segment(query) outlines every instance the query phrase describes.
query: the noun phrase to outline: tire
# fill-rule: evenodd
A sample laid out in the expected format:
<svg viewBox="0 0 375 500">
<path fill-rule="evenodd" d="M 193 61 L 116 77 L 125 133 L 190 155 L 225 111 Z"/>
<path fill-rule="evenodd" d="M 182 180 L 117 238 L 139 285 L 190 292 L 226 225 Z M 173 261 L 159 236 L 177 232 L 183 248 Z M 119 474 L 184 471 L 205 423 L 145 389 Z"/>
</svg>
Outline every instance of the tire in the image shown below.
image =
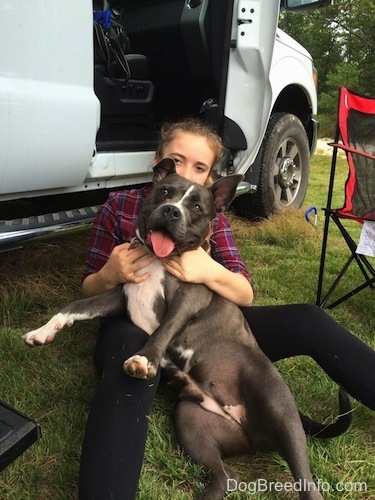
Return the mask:
<svg viewBox="0 0 375 500">
<path fill-rule="evenodd" d="M 297 209 L 302 205 L 308 185 L 310 166 L 310 154 L 308 138 L 305 129 L 297 116 L 287 113 L 276 113 L 270 119 L 258 158 L 260 162 L 260 171 L 257 189 L 255 193 L 242 195 L 234 200 L 234 207 L 237 214 L 253 220 L 267 217 L 275 213 L 281 213 L 288 209 Z"/>
</svg>

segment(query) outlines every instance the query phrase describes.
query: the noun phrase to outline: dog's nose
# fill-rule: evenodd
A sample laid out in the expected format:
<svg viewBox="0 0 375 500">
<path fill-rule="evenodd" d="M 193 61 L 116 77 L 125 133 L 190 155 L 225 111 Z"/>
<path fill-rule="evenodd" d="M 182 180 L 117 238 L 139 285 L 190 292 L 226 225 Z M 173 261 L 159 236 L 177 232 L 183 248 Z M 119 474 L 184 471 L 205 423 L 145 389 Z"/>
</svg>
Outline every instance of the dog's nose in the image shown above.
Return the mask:
<svg viewBox="0 0 375 500">
<path fill-rule="evenodd" d="M 177 220 L 181 218 L 181 212 L 179 208 L 173 205 L 165 205 L 163 208 L 163 214 L 164 216 L 168 221 Z"/>
</svg>

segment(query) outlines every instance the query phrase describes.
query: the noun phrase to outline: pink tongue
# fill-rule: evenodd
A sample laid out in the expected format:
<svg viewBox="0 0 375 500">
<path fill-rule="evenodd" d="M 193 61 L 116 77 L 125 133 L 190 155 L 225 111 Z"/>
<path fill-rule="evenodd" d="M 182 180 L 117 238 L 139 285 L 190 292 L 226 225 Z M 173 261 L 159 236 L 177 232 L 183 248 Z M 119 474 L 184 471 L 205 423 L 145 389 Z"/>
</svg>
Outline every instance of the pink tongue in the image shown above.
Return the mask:
<svg viewBox="0 0 375 500">
<path fill-rule="evenodd" d="M 161 258 L 168 256 L 173 250 L 175 245 L 171 238 L 165 233 L 161 231 L 151 231 L 151 241 L 154 253 Z"/>
</svg>

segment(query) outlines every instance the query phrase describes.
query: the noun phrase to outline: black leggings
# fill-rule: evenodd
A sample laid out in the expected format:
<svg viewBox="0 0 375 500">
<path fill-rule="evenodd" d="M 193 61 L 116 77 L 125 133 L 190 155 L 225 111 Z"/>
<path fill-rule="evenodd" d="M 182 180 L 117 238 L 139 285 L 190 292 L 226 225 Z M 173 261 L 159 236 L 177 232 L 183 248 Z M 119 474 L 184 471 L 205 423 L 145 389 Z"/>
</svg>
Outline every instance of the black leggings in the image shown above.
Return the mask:
<svg viewBox="0 0 375 500">
<path fill-rule="evenodd" d="M 95 350 L 95 363 L 100 375 L 98 387 L 89 415 L 82 450 L 80 476 L 80 499 L 115 500 L 131 500 L 135 498 L 143 459 L 147 430 L 147 423 L 154 395 L 158 385 L 160 376 L 150 380 L 137 380 L 123 374 L 122 367 L 123 361 L 136 352 L 147 340 L 148 336 L 124 318 L 103 322 Z M 338 324 L 323 310 L 316 306 L 307 304 L 274 306 L 251 306 L 242 310 L 260 346 L 272 361 L 278 360 L 297 355 L 310 355 L 333 380 L 344 387 L 353 397 L 375 411 L 375 351 Z"/>
</svg>

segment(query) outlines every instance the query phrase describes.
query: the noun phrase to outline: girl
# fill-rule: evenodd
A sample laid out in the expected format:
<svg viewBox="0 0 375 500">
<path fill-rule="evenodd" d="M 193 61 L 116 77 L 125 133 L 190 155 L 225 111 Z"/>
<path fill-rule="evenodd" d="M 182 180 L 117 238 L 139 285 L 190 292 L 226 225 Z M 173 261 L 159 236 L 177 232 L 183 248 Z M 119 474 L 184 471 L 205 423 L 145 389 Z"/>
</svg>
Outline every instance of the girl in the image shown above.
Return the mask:
<svg viewBox="0 0 375 500">
<path fill-rule="evenodd" d="M 240 306 L 260 346 L 272 361 L 296 355 L 310 355 L 332 379 L 345 388 L 348 393 L 375 410 L 375 352 L 338 324 L 326 313 L 316 306 L 307 304 L 272 306 L 252 306 L 253 290 L 249 274 L 241 258 L 228 222 L 224 214 L 219 214 L 212 223 L 211 256 L 199 249 L 172 256 L 163 261 L 166 270 L 183 281 L 201 283 Z M 135 499 L 143 458 L 147 429 L 147 422 L 160 374 L 155 379 L 141 380 L 126 376 L 122 369 L 123 362 L 141 348 L 149 336 L 124 317 L 102 321 L 95 350 L 95 364 L 100 376 L 98 387 L 89 414 L 82 451 L 80 474 L 80 499 Z M 112 193 L 99 212 L 95 222 L 82 287 L 84 296 L 92 296 L 126 282 L 140 282 L 149 279 L 148 273 L 141 270 L 154 258 L 140 247 L 129 249 L 129 242 L 135 236 L 134 225 L 143 201 L 153 187 L 149 186 L 138 189 Z M 155 163 L 164 157 L 172 157 L 175 161 L 178 174 L 203 186 L 211 184 L 211 169 L 222 158 L 224 151 L 220 137 L 211 127 L 196 119 L 189 119 L 178 123 L 166 124 L 161 131 L 161 138 L 155 157 Z"/>
</svg>

